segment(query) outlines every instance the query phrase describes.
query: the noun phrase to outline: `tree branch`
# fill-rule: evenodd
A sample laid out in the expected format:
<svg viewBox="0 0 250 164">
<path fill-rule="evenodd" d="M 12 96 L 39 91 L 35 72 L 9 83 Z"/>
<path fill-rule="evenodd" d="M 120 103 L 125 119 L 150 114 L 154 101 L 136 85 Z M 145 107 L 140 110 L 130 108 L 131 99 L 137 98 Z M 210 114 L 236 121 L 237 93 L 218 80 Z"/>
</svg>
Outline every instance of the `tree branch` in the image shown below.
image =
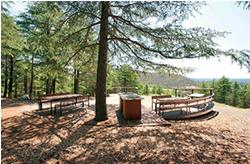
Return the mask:
<svg viewBox="0 0 250 164">
<path fill-rule="evenodd" d="M 170 38 L 162 37 L 161 35 L 161 37 L 154 35 L 150 32 L 149 31 L 145 31 L 143 28 L 136 26 L 135 25 L 131 23 L 131 21 L 125 19 L 119 16 L 111 15 L 111 16 L 114 20 L 117 19 L 136 29 L 137 30 L 138 30 L 151 36 L 152 37 L 159 39 L 162 39 L 160 40 L 164 39 L 168 39 Z M 173 35 L 167 34 L 169 35 L 167 36 L 175 36 Z M 150 30 L 152 30 L 151 28 Z"/>
<path fill-rule="evenodd" d="M 93 14 L 93 10 L 92 12 L 84 1 L 83 3 L 89 12 L 89 14 L 101 20 L 101 17 L 99 17 Z"/>
<path fill-rule="evenodd" d="M 95 44 L 84 46 L 79 49 L 75 54 L 71 56 L 67 62 L 64 67 L 68 65 L 69 61 L 74 57 L 82 50 L 88 47 L 98 46 L 99 44 L 100 43 L 95 43 Z"/>
<path fill-rule="evenodd" d="M 126 5 L 109 5 L 112 7 L 127 8 L 128 7 L 138 5 L 142 5 L 137 2 L 135 3 L 134 3 Z M 145 2 L 144 5 L 148 4 L 152 4 L 152 2 Z"/>
<path fill-rule="evenodd" d="M 89 32 L 90 28 L 96 25 L 100 24 L 100 22 L 98 22 L 93 24 L 92 24 L 89 26 L 79 30 L 80 31 L 77 31 L 69 36 L 63 41 L 62 40 L 61 44 L 68 40 L 69 38 L 82 31 L 88 29 Z"/>
<path fill-rule="evenodd" d="M 179 47 L 174 50 L 165 51 L 161 51 L 153 49 L 151 49 L 147 47 L 146 47 L 138 42 L 132 40 L 127 38 L 119 38 L 115 37 L 113 38 L 109 38 L 109 40 L 110 40 L 127 41 L 137 45 L 141 48 L 147 51 L 153 52 L 159 54 L 164 58 L 171 59 L 179 59 L 192 58 L 207 57 L 207 58 L 212 55 L 211 51 L 209 55 L 209 52 L 201 54 L 201 51 L 200 53 L 199 51 L 199 55 L 195 55 L 198 54 L 198 52 L 195 51 L 195 54 L 189 54 L 192 52 L 186 52 L 186 55 L 182 56 L 170 56 L 163 53 L 173 53 L 177 54 L 180 49 L 184 49 L 185 51 L 185 47 L 184 45 Z M 112 35 L 111 33 L 110 35 Z"/>
</svg>

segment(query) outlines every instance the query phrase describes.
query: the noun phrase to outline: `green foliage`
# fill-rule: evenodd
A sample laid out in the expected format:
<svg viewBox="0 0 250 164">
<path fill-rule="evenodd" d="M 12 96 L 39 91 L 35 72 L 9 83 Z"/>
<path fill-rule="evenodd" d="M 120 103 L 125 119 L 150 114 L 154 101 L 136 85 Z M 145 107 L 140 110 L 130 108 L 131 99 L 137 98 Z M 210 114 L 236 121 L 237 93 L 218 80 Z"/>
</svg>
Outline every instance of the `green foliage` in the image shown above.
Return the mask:
<svg viewBox="0 0 250 164">
<path fill-rule="evenodd" d="M 77 22 L 63 26 L 62 25 L 65 18 L 64 9 L 60 9 L 55 2 L 29 2 L 27 12 L 21 13 L 17 22 L 17 23 L 21 28 L 27 39 L 28 47 L 24 56 L 23 56 L 29 64 L 27 68 L 30 72 L 32 63 L 28 60 L 33 56 L 35 61 L 34 66 L 35 86 L 39 88 L 40 94 L 47 93 L 47 90 L 52 88 L 52 80 L 56 79 L 56 92 L 74 92 L 74 69 L 80 70 L 79 85 L 79 93 L 86 93 L 87 88 L 92 88 L 92 93 L 88 93 L 93 95 L 95 83 L 96 69 L 96 55 L 97 49 L 93 47 L 84 49 L 82 49 L 82 45 L 86 42 L 82 39 L 85 37 L 87 31 L 81 30 L 83 31 L 78 32 L 86 22 L 85 18 L 79 19 L 81 23 Z M 69 37 L 69 34 L 77 32 L 78 36 L 73 37 Z M 93 37 L 93 31 L 89 30 L 88 34 L 89 38 Z M 52 90 L 48 91 L 52 93 Z"/>
<path fill-rule="evenodd" d="M 20 80 L 23 76 L 21 70 L 26 70 L 25 66 L 26 63 L 21 61 L 23 58 L 21 57 L 23 49 L 26 47 L 25 42 L 25 40 L 21 33 L 19 28 L 15 23 L 15 21 L 13 17 L 9 16 L 8 6 L 9 8 L 11 2 L 1 2 L 1 61 L 2 59 L 1 70 L 5 73 L 0 76 L 4 79 L 4 83 L 0 83 L 2 84 L 1 88 L 4 88 L 4 95 L 2 96 L 6 97 L 7 95 L 7 86 L 9 91 L 8 96 L 10 98 L 12 98 L 12 94 L 14 90 L 15 92 L 17 97 L 18 87 L 19 82 L 20 84 Z"/>
<path fill-rule="evenodd" d="M 240 85 L 235 81 L 232 85 L 231 89 L 231 93 L 226 97 L 227 99 L 227 104 L 234 106 L 238 106 L 239 95 Z"/>
<path fill-rule="evenodd" d="M 205 94 L 205 96 L 209 96 L 210 95 L 210 91 L 205 90 L 202 90 L 198 92 L 201 93 Z M 202 82 L 199 87 L 200 88 L 208 88 L 208 84 L 203 81 Z"/>
<path fill-rule="evenodd" d="M 123 65 L 119 67 L 118 67 L 113 71 L 111 76 L 113 76 L 113 82 L 114 86 L 125 87 L 133 87 L 137 86 L 138 82 L 138 77 L 139 75 L 136 70 L 134 70 L 131 66 L 127 65 Z"/>
<path fill-rule="evenodd" d="M 24 40 L 20 33 L 19 28 L 15 23 L 13 18 L 12 17 L 8 15 L 8 10 L 2 6 L 3 4 L 3 2 L 1 2 L 1 6 L 2 10 L 1 15 L 1 54 L 10 55 L 12 55 L 13 57 L 14 53 L 13 50 L 17 50 L 20 51 L 23 49 L 24 45 Z"/>
<path fill-rule="evenodd" d="M 168 89 L 166 89 L 165 94 L 168 95 L 172 95 L 172 92 Z"/>
<path fill-rule="evenodd" d="M 153 84 L 152 91 L 151 90 L 152 94 L 156 94 L 157 87 L 158 86 L 154 85 Z"/>
<path fill-rule="evenodd" d="M 250 100 L 250 84 L 248 85 L 244 85 L 239 92 L 239 103 L 238 107 L 245 108 L 250 108 L 250 102 L 249 104 Z"/>
<path fill-rule="evenodd" d="M 143 94 L 144 88 L 142 83 L 137 83 L 138 90 L 138 94 L 141 95 Z"/>
<path fill-rule="evenodd" d="M 214 100 L 218 102 L 227 104 L 232 106 L 236 106 L 242 108 L 249 108 L 250 106 L 250 84 L 248 85 L 245 84 L 242 88 L 237 81 L 233 82 L 235 83 L 230 82 L 228 78 L 223 77 L 217 81 L 214 80 L 207 84 L 203 82 L 201 85 L 205 87 L 205 86 L 210 85 L 208 86 L 212 88 L 214 87 L 215 88 L 214 92 L 215 92 Z"/>
<path fill-rule="evenodd" d="M 213 79 L 209 84 L 209 88 L 215 88 L 215 79 Z"/>
<path fill-rule="evenodd" d="M 222 103 L 226 103 L 226 96 L 230 94 L 231 92 L 231 83 L 227 77 L 226 79 L 224 75 L 223 77 L 216 82 L 215 90 L 214 92 L 216 93 L 214 97 L 215 101 Z"/>
<path fill-rule="evenodd" d="M 156 91 L 157 94 L 160 95 L 164 92 L 163 89 L 162 85 L 158 85 Z"/>
<path fill-rule="evenodd" d="M 143 94 L 148 95 L 149 95 L 150 92 L 148 83 L 146 83 L 144 87 Z"/>
</svg>

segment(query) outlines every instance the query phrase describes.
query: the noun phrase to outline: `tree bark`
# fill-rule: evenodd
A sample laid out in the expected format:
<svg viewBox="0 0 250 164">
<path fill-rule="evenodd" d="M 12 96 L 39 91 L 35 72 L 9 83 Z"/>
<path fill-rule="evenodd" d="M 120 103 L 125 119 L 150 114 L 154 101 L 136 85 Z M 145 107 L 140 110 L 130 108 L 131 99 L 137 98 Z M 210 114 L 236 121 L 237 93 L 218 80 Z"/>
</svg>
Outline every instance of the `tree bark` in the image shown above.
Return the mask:
<svg viewBox="0 0 250 164">
<path fill-rule="evenodd" d="M 47 73 L 46 87 L 46 94 L 51 94 L 51 81 L 49 73 Z M 47 58 L 46 61 L 48 63 L 50 63 L 50 59 Z M 49 33 L 48 31 L 47 33 Z"/>
<path fill-rule="evenodd" d="M 14 97 L 17 98 L 17 90 L 18 84 L 16 76 L 14 79 L 15 88 L 14 92 L 14 94 L 15 92 Z"/>
<path fill-rule="evenodd" d="M 3 97 L 7 97 L 8 81 L 8 59 L 6 54 L 6 63 L 5 76 L 5 84 L 4 93 Z"/>
<path fill-rule="evenodd" d="M 13 86 L 13 69 L 14 65 L 13 62 L 13 58 L 14 57 L 10 56 L 10 75 L 9 88 L 9 92 L 8 97 L 11 98 L 12 98 Z"/>
<path fill-rule="evenodd" d="M 31 79 L 29 91 L 29 96 L 31 100 L 32 98 L 33 84 L 33 80 L 34 76 L 33 72 L 34 66 L 33 67 L 34 61 L 34 55 L 32 55 L 32 59 L 31 72 Z"/>
<path fill-rule="evenodd" d="M 46 81 L 46 94 L 50 94 L 51 93 L 50 88 L 50 80 L 48 75 L 48 79 Z"/>
<path fill-rule="evenodd" d="M 107 38 L 108 34 L 108 27 L 109 7 L 109 2 L 107 1 L 103 1 L 102 4 L 102 8 L 101 13 L 102 11 L 101 19 L 100 38 L 99 46 L 98 65 L 97 71 L 96 96 L 96 107 L 95 116 L 94 120 L 99 121 L 103 121 L 108 119 L 107 115 L 106 102 L 106 78 L 107 58 L 108 42 Z"/>
<path fill-rule="evenodd" d="M 77 69 L 75 69 L 74 74 L 75 74 L 74 77 L 74 93 L 77 94 L 78 94 L 79 86 L 79 70 Z"/>
<path fill-rule="evenodd" d="M 28 89 L 28 78 L 27 73 L 25 73 L 24 78 L 24 94 L 27 94 L 28 92 L 27 93 Z"/>
<path fill-rule="evenodd" d="M 56 78 L 54 78 L 52 82 L 52 87 L 51 92 L 52 90 L 53 94 L 55 94 L 56 82 Z"/>
</svg>

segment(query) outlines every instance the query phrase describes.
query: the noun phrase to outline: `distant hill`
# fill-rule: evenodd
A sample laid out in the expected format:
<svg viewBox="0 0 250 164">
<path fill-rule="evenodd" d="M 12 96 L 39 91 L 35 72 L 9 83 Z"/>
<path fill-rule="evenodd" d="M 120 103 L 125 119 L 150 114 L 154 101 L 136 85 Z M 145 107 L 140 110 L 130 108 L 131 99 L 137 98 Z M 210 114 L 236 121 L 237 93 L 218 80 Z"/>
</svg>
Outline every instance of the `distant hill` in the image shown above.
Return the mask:
<svg viewBox="0 0 250 164">
<path fill-rule="evenodd" d="M 240 85 L 249 84 L 250 84 L 250 79 L 246 78 L 239 79 L 237 78 L 230 78 L 228 79 L 232 82 L 237 81 Z M 212 78 L 189 78 L 192 80 L 196 81 L 197 83 L 201 83 L 203 81 L 207 83 L 209 83 L 214 79 Z M 219 80 L 219 78 L 215 78 L 215 81 Z"/>
<path fill-rule="evenodd" d="M 194 86 L 198 86 L 198 83 L 193 80 L 187 78 L 183 76 L 177 75 L 172 75 L 170 76 L 166 74 L 165 75 L 156 73 L 149 73 L 145 76 L 143 73 L 139 78 L 139 82 L 146 84 L 147 82 L 150 85 L 159 85 L 161 84 L 163 86 L 172 88 L 173 87 L 179 87 Z"/>
</svg>

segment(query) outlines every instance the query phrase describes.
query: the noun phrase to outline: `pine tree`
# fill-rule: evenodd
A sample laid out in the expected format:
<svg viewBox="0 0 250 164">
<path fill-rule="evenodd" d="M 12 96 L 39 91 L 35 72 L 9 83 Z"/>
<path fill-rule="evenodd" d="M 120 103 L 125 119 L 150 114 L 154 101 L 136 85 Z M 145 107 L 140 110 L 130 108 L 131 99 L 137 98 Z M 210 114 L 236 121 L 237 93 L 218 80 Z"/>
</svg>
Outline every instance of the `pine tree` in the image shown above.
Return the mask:
<svg viewBox="0 0 250 164">
<path fill-rule="evenodd" d="M 235 81 L 232 85 L 231 93 L 227 96 L 227 104 L 234 106 L 237 106 L 238 104 L 239 99 L 239 95 L 240 85 Z"/>
<path fill-rule="evenodd" d="M 250 106 L 250 84 L 248 85 L 245 84 L 240 90 L 239 93 L 239 103 L 238 107 L 245 108 L 249 108 Z"/>
<path fill-rule="evenodd" d="M 13 74 L 15 65 L 14 64 L 16 61 L 17 57 L 21 52 L 25 46 L 24 41 L 24 39 L 20 32 L 19 28 L 15 23 L 15 19 L 14 21 L 13 17 L 9 16 L 9 12 L 8 9 L 4 6 L 5 4 L 8 8 L 9 7 L 11 2 L 1 2 L 1 54 L 3 61 L 4 65 L 0 66 L 3 70 L 5 65 L 5 71 L 4 69 L 5 75 L 5 84 L 4 95 L 2 96 L 6 97 L 7 95 L 7 83 L 8 85 L 8 91 L 9 89 L 8 96 L 10 98 L 12 98 L 13 90 L 14 72 Z"/>
<path fill-rule="evenodd" d="M 156 91 L 157 94 L 160 95 L 163 93 L 163 89 L 162 85 L 158 85 Z"/>
<path fill-rule="evenodd" d="M 214 90 L 215 86 L 215 79 L 213 79 L 209 84 L 209 88 L 213 88 Z"/>
<path fill-rule="evenodd" d="M 206 83 L 204 82 L 206 81 L 202 81 L 202 82 L 199 87 L 200 88 L 208 88 L 208 84 Z M 201 90 L 200 93 L 202 93 L 206 95 L 207 97 L 210 93 L 210 92 L 206 90 Z"/>
<path fill-rule="evenodd" d="M 246 100 L 247 104 L 246 107 L 249 108 L 250 108 L 250 84 L 248 84 L 247 87 L 246 98 L 247 96 Z"/>
<path fill-rule="evenodd" d="M 134 70 L 131 66 L 127 65 L 123 65 L 121 66 L 117 68 L 116 67 L 117 80 L 119 81 L 119 85 L 123 87 L 133 87 L 137 86 L 138 82 L 139 83 L 138 79 L 139 75 L 136 70 Z"/>
<path fill-rule="evenodd" d="M 150 91 L 149 92 L 149 87 L 148 83 L 146 83 L 144 88 L 144 92 L 142 92 L 146 95 L 148 95 Z"/>
<path fill-rule="evenodd" d="M 157 87 L 158 86 L 154 85 L 153 84 L 152 91 L 151 90 L 152 94 L 156 94 L 156 91 Z"/>
<path fill-rule="evenodd" d="M 227 95 L 229 95 L 231 92 L 231 83 L 228 78 L 224 78 L 226 77 L 224 76 L 216 82 L 215 89 L 215 95 L 214 97 L 215 101 L 222 103 L 226 103 L 226 99 Z"/>
</svg>

